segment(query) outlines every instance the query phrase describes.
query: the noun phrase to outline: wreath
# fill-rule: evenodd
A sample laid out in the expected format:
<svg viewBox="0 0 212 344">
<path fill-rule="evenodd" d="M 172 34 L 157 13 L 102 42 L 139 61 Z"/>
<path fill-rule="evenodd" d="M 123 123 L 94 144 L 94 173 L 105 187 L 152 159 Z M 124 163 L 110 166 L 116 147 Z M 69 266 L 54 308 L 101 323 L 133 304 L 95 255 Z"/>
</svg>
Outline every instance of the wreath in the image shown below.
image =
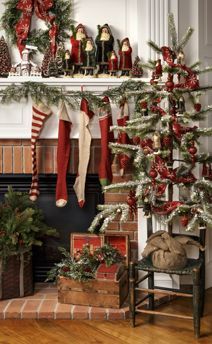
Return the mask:
<svg viewBox="0 0 212 344">
<path fill-rule="evenodd" d="M 72 9 L 72 0 L 8 0 L 5 4 L 5 10 L 1 19 L 1 24 L 12 44 L 17 45 L 20 52 L 21 53 L 27 43 L 28 44 L 35 45 L 42 54 L 50 44 L 51 46 L 52 53 L 55 54 L 57 44 L 66 40 L 69 36 L 67 31 L 71 29 L 71 25 L 73 25 L 73 20 L 71 19 Z M 30 31 L 31 19 L 34 12 L 38 18 L 44 20 L 47 26 L 46 30 L 39 29 Z"/>
</svg>

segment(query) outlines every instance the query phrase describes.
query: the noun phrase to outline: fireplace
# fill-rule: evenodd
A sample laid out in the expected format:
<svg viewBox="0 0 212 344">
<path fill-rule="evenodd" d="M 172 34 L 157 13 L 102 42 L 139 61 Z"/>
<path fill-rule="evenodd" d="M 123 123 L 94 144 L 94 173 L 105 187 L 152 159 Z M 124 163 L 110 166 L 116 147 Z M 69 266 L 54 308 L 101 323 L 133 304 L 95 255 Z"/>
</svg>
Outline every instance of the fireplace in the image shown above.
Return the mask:
<svg viewBox="0 0 212 344">
<path fill-rule="evenodd" d="M 69 252 L 70 246 L 70 233 L 75 232 L 86 232 L 97 211 L 96 206 L 99 204 L 103 203 L 103 196 L 100 183 L 99 185 L 98 175 L 94 174 L 87 175 L 85 192 L 86 194 L 86 203 L 82 209 L 78 206 L 77 199 L 73 189 L 73 185 L 76 177 L 76 175 L 67 175 L 67 185 L 69 193 L 69 197 L 67 205 L 63 208 L 57 208 L 55 204 L 55 189 L 57 176 L 54 174 L 41 174 L 39 178 L 40 195 L 37 202 L 38 206 L 42 209 L 45 215 L 45 219 L 47 224 L 57 229 L 59 233 L 59 238 L 44 238 L 44 243 L 42 247 L 35 247 L 33 250 L 33 260 L 34 278 L 35 282 L 41 282 L 45 280 L 47 271 L 54 265 L 54 263 L 59 261 L 61 257 L 57 247 L 65 247 Z M 7 188 L 10 184 L 15 191 L 28 192 L 31 181 L 31 175 L 26 174 L 16 175 L 12 174 L 10 175 L 6 174 L 1 176 L 0 181 L 0 198 L 2 199 L 5 192 L 7 192 Z"/>
</svg>

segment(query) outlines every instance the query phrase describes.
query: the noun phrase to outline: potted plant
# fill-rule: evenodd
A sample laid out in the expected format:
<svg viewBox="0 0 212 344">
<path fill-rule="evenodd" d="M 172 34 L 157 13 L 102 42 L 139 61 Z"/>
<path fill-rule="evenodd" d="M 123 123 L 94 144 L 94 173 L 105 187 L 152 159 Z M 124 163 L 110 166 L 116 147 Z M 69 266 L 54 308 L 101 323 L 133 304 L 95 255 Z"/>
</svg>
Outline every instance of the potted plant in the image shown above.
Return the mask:
<svg viewBox="0 0 212 344">
<path fill-rule="evenodd" d="M 0 299 L 12 298 L 17 297 L 22 297 L 33 293 L 32 265 L 31 258 L 33 245 L 42 245 L 41 238 L 46 235 L 56 236 L 57 234 L 56 230 L 46 225 L 44 221 L 44 217 L 42 211 L 29 198 L 28 194 L 16 192 L 10 186 L 0 205 Z"/>
</svg>

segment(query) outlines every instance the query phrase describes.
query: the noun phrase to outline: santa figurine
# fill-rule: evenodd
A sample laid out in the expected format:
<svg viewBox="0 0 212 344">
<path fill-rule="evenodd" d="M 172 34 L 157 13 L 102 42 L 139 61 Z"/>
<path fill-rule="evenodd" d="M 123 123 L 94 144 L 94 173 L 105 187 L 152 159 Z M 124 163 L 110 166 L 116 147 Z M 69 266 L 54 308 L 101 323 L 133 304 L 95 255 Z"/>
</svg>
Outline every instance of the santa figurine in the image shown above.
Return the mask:
<svg viewBox="0 0 212 344">
<path fill-rule="evenodd" d="M 87 37 L 87 33 L 85 28 L 86 27 L 81 24 L 75 27 L 77 28 L 72 27 L 72 30 L 73 34 L 70 39 L 70 41 L 72 46 L 71 51 L 71 57 L 74 67 L 74 74 L 79 74 L 77 73 L 82 72 L 81 69 L 81 68 L 83 64 L 83 43 L 84 41 Z"/>
<path fill-rule="evenodd" d="M 97 46 L 96 57 L 96 62 L 99 67 L 99 74 L 107 74 L 109 73 L 108 69 L 109 61 L 108 62 L 109 55 L 112 51 L 113 50 L 114 38 L 108 24 L 104 24 L 103 26 L 98 26 L 98 34 L 95 40 L 96 46 Z"/>
<path fill-rule="evenodd" d="M 119 49 L 119 53 L 120 59 L 119 66 L 119 70 L 121 70 L 121 76 L 129 76 L 132 68 L 132 49 L 128 38 L 124 38 L 120 43 L 118 39 Z"/>
<path fill-rule="evenodd" d="M 86 39 L 85 44 L 83 50 L 84 51 L 83 58 L 83 65 L 82 69 L 84 70 L 84 73 L 85 77 L 87 75 L 93 76 L 95 67 L 96 67 L 95 52 L 95 46 L 92 38 L 90 37 Z"/>
<path fill-rule="evenodd" d="M 65 54 L 63 61 L 63 68 L 64 76 L 72 76 L 73 66 L 70 52 L 71 51 L 67 50 L 66 49 Z"/>
<path fill-rule="evenodd" d="M 108 68 L 110 75 L 111 76 L 115 76 L 117 75 L 118 67 L 118 58 L 115 51 L 113 50 L 110 55 L 109 58 L 109 63 Z"/>
</svg>

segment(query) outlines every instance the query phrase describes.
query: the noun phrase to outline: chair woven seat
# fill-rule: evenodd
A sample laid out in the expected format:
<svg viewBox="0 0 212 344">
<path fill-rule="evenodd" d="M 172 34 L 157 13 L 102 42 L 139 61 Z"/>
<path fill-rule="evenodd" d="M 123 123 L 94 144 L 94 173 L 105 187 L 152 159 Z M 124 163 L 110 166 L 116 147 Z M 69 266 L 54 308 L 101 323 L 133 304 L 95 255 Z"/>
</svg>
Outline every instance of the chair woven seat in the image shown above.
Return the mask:
<svg viewBox="0 0 212 344">
<path fill-rule="evenodd" d="M 187 263 L 185 267 L 181 269 L 160 269 L 153 266 L 150 258 L 144 258 L 140 260 L 139 260 L 135 267 L 136 270 L 151 271 L 149 272 L 164 273 L 182 275 L 188 275 L 192 274 L 194 270 L 198 269 L 202 266 L 203 262 L 203 259 L 187 259 Z"/>
</svg>

